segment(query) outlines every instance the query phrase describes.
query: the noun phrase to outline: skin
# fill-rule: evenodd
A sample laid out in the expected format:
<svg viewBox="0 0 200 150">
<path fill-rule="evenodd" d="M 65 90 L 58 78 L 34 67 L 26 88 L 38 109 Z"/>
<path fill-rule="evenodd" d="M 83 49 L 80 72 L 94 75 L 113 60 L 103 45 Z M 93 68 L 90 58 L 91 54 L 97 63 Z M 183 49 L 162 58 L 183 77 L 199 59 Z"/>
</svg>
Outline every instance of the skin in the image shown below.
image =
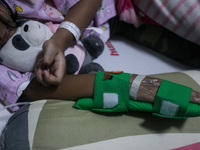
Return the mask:
<svg viewBox="0 0 200 150">
<path fill-rule="evenodd" d="M 84 74 L 82 75 L 65 75 L 61 84 L 57 85 L 51 85 L 47 87 L 44 86 L 35 79 L 32 80 L 32 81 L 25 90 L 21 96 L 19 101 L 33 101 L 41 99 L 54 99 L 67 100 L 76 101 L 81 98 L 92 98 L 94 94 L 94 87 L 96 74 Z M 141 84 L 137 96 L 140 102 L 141 101 L 142 101 L 150 103 L 154 103 L 155 97 L 159 87 L 158 85 L 148 84 L 150 85 L 145 85 Z M 194 90 L 192 90 L 191 99 L 190 97 L 190 102 L 198 104 L 200 104 L 200 93 Z M 160 84 L 162 81 L 161 79 L 149 77 L 148 76 L 142 81 L 156 80 L 156 82 Z M 136 78 L 137 74 L 132 74 L 130 78 L 130 86 L 135 78 Z"/>
<path fill-rule="evenodd" d="M 65 51 L 65 49 L 72 45 L 75 41 L 75 39 L 72 34 L 68 30 L 61 28 L 56 31 L 56 32 L 51 38 L 44 43 L 43 48 L 43 56 L 38 62 L 35 68 L 36 77 L 39 82 L 45 86 L 54 85 L 59 85 L 62 81 L 63 78 L 65 74 L 65 68 L 68 66 L 65 66 L 65 60 L 63 52 Z M 65 17 L 64 21 L 69 21 L 73 23 L 81 30 L 82 30 L 87 27 L 91 22 L 91 20 L 95 17 L 97 10 L 100 8 L 102 0 L 81 0 L 76 4 L 72 7 Z"/>
<path fill-rule="evenodd" d="M 47 87 L 44 86 L 39 82 L 35 79 L 34 78 L 25 90 L 20 98 L 21 100 L 19 101 L 33 101 L 41 99 L 53 99 L 68 100 L 75 101 L 79 99 L 80 98 L 89 97 L 93 97 L 94 89 L 95 74 L 85 74 L 81 75 L 65 75 L 61 84 L 57 85 L 51 85 Z"/>
</svg>

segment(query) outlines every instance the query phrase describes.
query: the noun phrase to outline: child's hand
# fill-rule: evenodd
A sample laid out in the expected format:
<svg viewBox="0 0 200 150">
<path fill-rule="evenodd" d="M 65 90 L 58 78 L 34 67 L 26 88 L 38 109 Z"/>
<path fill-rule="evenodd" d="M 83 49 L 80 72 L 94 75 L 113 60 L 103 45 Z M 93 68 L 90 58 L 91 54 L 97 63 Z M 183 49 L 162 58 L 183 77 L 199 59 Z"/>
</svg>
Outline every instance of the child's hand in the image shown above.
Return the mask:
<svg viewBox="0 0 200 150">
<path fill-rule="evenodd" d="M 54 43 L 50 40 L 48 40 L 44 43 L 43 48 L 43 58 L 40 59 L 36 65 L 35 70 L 36 77 L 39 82 L 45 86 L 52 85 L 56 85 L 60 84 L 65 74 L 66 70 L 66 64 L 64 55 L 63 51 L 58 48 L 55 43 Z"/>
</svg>

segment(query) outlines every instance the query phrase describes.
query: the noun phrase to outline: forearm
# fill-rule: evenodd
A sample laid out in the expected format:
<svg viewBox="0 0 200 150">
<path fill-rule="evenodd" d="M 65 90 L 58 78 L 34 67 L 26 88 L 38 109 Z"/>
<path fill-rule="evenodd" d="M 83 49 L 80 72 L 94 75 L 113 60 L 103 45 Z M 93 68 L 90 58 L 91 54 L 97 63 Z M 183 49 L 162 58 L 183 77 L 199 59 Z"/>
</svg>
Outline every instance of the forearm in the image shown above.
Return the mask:
<svg viewBox="0 0 200 150">
<path fill-rule="evenodd" d="M 82 30 L 87 27 L 95 16 L 98 9 L 100 8 L 102 0 L 81 0 L 71 8 L 65 17 L 64 21 L 69 21 L 73 23 L 81 30 Z M 74 43 L 75 39 L 70 31 L 67 30 L 62 28 L 59 28 L 56 33 L 52 36 L 52 39 L 59 41 L 60 49 L 64 50 L 68 47 L 72 45 Z"/>
<path fill-rule="evenodd" d="M 22 97 L 21 95 L 21 100 L 24 99 L 29 101 L 33 101 L 41 99 L 54 99 L 71 100 L 75 101 L 81 98 L 92 98 L 94 94 L 94 86 L 95 82 L 96 74 L 85 74 L 81 75 L 66 75 L 58 86 L 53 85 L 46 87 L 42 86 L 37 80 L 33 79 L 29 85 L 23 93 Z M 141 86 L 138 91 L 138 98 L 142 101 L 144 101 L 152 103 L 154 100 L 159 86 L 154 86 L 154 82 L 152 85 L 145 86 L 145 85 Z M 143 80 L 146 82 L 152 80 L 156 82 L 158 84 L 159 84 L 163 81 L 160 79 L 153 78 L 149 77 L 147 77 Z M 130 78 L 130 88 L 137 75 L 137 74 L 132 74 Z M 145 91 L 142 89 L 146 89 Z M 145 92 L 148 91 L 150 92 Z"/>
<path fill-rule="evenodd" d="M 19 100 L 20 101 L 33 101 L 43 99 L 54 99 L 69 100 L 73 100 L 73 101 L 77 100 L 81 98 L 88 97 L 93 97 L 94 88 L 94 84 L 96 75 L 94 74 L 87 74 L 83 75 L 67 75 L 63 78 L 62 82 L 58 86 L 54 85 L 53 85 L 46 87 L 44 86 L 35 79 L 34 78 L 25 90 Z"/>
<path fill-rule="evenodd" d="M 67 100 L 71 100 L 75 101 L 81 98 L 92 98 L 94 94 L 94 89 L 96 74 L 84 74 L 80 75 L 66 75 L 58 86 L 54 85 L 49 86 L 45 87 L 35 79 L 34 78 L 25 90 L 19 100 L 20 101 L 33 101 L 43 99 L 54 99 Z M 137 93 L 137 100 L 152 103 L 154 103 L 155 98 L 158 90 L 162 81 L 161 79 L 146 76 L 141 83 Z M 192 90 L 190 101 L 194 103 L 200 104 L 200 93 L 196 91 Z M 130 85 L 129 87 L 131 88 L 133 82 L 136 78 L 138 74 L 132 74 L 130 78 Z M 131 99 L 132 96 L 131 92 L 131 90 L 129 94 Z"/>
</svg>

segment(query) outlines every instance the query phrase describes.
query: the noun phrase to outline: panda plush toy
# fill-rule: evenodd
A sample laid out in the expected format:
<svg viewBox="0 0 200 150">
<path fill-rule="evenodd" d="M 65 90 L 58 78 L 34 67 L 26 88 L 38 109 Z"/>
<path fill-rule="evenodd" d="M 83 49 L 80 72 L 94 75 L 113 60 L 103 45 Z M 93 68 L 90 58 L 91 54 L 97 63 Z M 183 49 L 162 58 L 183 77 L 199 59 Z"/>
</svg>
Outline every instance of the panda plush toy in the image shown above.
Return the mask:
<svg viewBox="0 0 200 150">
<path fill-rule="evenodd" d="M 23 72 L 33 71 L 34 69 L 34 65 L 35 65 L 40 53 L 41 52 L 43 43 L 50 38 L 53 34 L 46 25 L 43 24 L 39 22 L 30 20 L 22 20 L 17 22 L 17 28 L 16 32 L 7 42 L 1 49 L 0 54 L 0 58 L 1 64 L 2 64 L 12 69 L 14 69 Z"/>
<path fill-rule="evenodd" d="M 21 20 L 17 22 L 17 28 L 16 32 L 0 50 L 0 63 L 12 69 L 22 72 L 34 72 L 34 67 L 37 61 L 40 57 L 40 54 L 42 50 L 43 43 L 50 38 L 53 34 L 49 28 L 44 24 L 37 21 L 29 20 Z M 104 71 L 102 67 L 98 64 L 91 62 L 96 58 L 103 52 L 104 47 L 104 43 L 97 37 L 89 37 L 82 40 L 83 49 L 85 49 L 80 52 L 74 53 L 68 53 L 66 56 L 67 73 L 71 74 L 78 73 L 88 73 L 94 71 Z M 84 57 L 84 61 L 80 61 L 80 57 Z"/>
</svg>

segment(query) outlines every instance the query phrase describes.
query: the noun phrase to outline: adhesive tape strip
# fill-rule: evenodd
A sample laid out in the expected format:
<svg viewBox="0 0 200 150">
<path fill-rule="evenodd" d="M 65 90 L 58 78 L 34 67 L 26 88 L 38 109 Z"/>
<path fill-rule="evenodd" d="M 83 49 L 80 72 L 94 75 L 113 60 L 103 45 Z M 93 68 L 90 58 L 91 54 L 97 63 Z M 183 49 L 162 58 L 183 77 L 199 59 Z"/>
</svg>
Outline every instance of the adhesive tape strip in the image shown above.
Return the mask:
<svg viewBox="0 0 200 150">
<path fill-rule="evenodd" d="M 138 75 L 133 81 L 132 85 L 131 85 L 129 93 L 130 93 L 130 97 L 134 99 L 135 100 L 137 100 L 137 94 L 142 81 L 143 81 L 146 76 L 144 75 Z"/>
</svg>

